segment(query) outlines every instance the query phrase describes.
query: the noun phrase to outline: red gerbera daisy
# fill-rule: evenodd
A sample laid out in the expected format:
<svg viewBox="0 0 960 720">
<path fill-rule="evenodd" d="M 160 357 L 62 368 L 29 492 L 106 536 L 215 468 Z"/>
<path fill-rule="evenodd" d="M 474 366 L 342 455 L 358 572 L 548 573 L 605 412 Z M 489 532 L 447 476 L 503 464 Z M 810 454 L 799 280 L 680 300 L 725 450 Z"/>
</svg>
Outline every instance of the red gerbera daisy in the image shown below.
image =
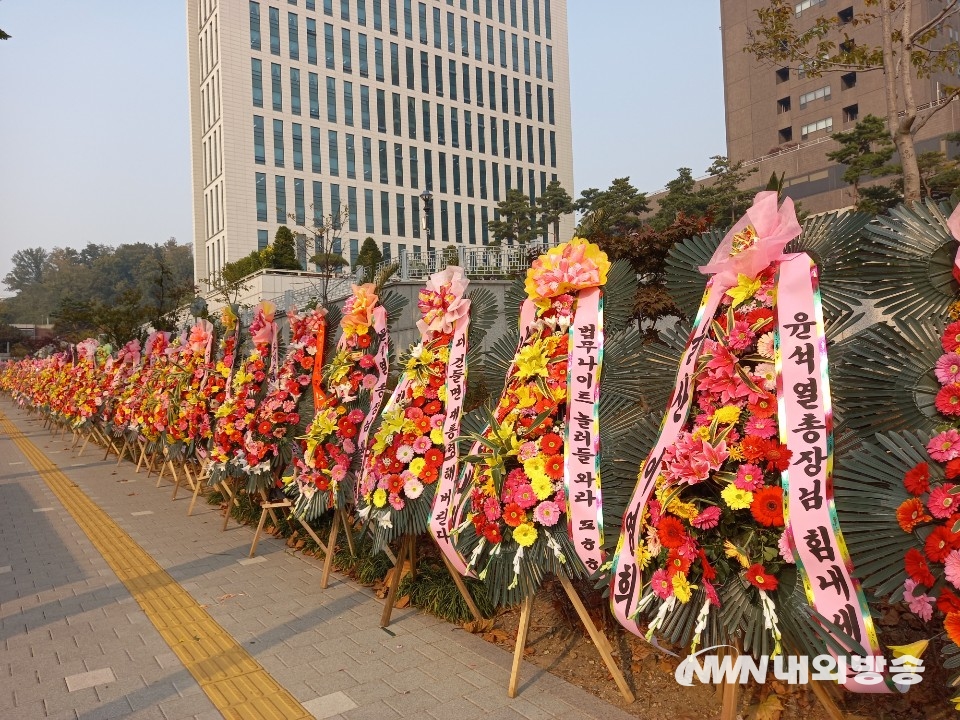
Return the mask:
<svg viewBox="0 0 960 720">
<path fill-rule="evenodd" d="M 918 524 L 931 521 L 932 517 L 925 512 L 925 508 L 923 504 L 918 498 L 914 497 L 903 502 L 898 508 L 896 513 L 898 523 L 903 531 L 908 533 L 913 531 Z"/>
<path fill-rule="evenodd" d="M 341 437 L 348 438 L 354 438 L 357 434 L 357 426 L 344 417 L 338 423 L 338 430 Z"/>
<path fill-rule="evenodd" d="M 776 400 L 771 394 L 766 394 L 758 398 L 755 403 L 748 404 L 747 408 L 750 413 L 760 418 L 770 417 L 774 415 L 777 407 Z"/>
<path fill-rule="evenodd" d="M 960 321 L 955 321 L 947 326 L 942 337 L 942 346 L 947 353 L 955 351 L 960 345 Z"/>
<path fill-rule="evenodd" d="M 907 575 L 916 582 L 929 588 L 934 584 L 935 580 L 923 555 L 916 548 L 912 548 L 907 551 L 904 561 L 904 564 Z"/>
<path fill-rule="evenodd" d="M 938 411 L 947 416 L 955 416 L 960 415 L 960 384 L 952 383 L 941 388 L 935 399 L 935 405 Z"/>
<path fill-rule="evenodd" d="M 765 454 L 767 462 L 766 470 L 771 471 L 775 469 L 781 472 L 789 468 L 789 460 L 792 455 L 792 451 L 774 439 L 767 440 L 767 448 Z"/>
<path fill-rule="evenodd" d="M 557 433 L 546 433 L 541 437 L 540 447 L 543 452 L 548 455 L 554 455 L 559 453 L 563 447 L 563 440 Z"/>
<path fill-rule="evenodd" d="M 678 573 L 686 573 L 690 568 L 692 561 L 690 558 L 684 557 L 679 554 L 678 550 L 674 549 L 668 555 L 666 565 L 667 576 L 671 578 Z"/>
<path fill-rule="evenodd" d="M 425 485 L 430 485 L 437 481 L 439 474 L 437 467 L 427 466 L 420 472 L 420 478 Z"/>
<path fill-rule="evenodd" d="M 766 442 L 761 438 L 749 434 L 743 441 L 741 445 L 741 449 L 744 456 L 749 462 L 756 462 L 765 456 L 767 448 Z"/>
<path fill-rule="evenodd" d="M 951 612 L 946 615 L 944 622 L 944 628 L 951 641 L 956 644 L 960 642 L 960 612 Z"/>
<path fill-rule="evenodd" d="M 946 527 L 940 526 L 935 529 L 927 538 L 924 547 L 925 553 L 927 558 L 934 562 L 942 563 L 952 550 L 957 549 L 959 536 Z"/>
<path fill-rule="evenodd" d="M 511 527 L 516 527 L 523 523 L 526 518 L 526 513 L 520 506 L 514 503 L 509 503 L 504 508 L 502 517 L 505 523 Z"/>
<path fill-rule="evenodd" d="M 371 343 L 371 339 L 369 334 L 363 334 L 357 336 L 357 345 L 361 348 L 365 348 L 369 347 Z"/>
<path fill-rule="evenodd" d="M 783 492 L 781 487 L 766 486 L 754 493 L 750 509 L 755 520 L 762 525 L 769 527 L 780 527 L 784 525 L 783 502 Z"/>
<path fill-rule="evenodd" d="M 921 462 L 909 470 L 904 477 L 904 486 L 911 494 L 917 496 L 929 491 L 930 485 L 929 486 L 930 469 L 927 463 Z"/>
<path fill-rule="evenodd" d="M 661 518 L 657 528 L 657 534 L 663 547 L 674 548 L 680 547 L 686 539 L 686 534 L 680 520 L 670 515 L 666 515 Z"/>
<path fill-rule="evenodd" d="M 960 598 L 947 588 L 943 588 L 937 600 L 937 608 L 945 614 L 952 613 L 956 613 L 960 612 Z"/>
<path fill-rule="evenodd" d="M 501 532 L 498 524 L 494 523 L 489 523 L 484 526 L 482 533 L 487 541 L 494 545 L 502 541 L 502 537 Z"/>
<path fill-rule="evenodd" d="M 744 570 L 745 579 L 760 590 L 769 591 L 776 590 L 779 581 L 772 575 L 768 574 L 762 564 L 757 563 Z"/>
<path fill-rule="evenodd" d="M 773 314 L 771 309 L 767 308 L 758 308 L 747 313 L 746 318 L 747 322 L 752 326 L 757 333 L 763 333 L 772 328 L 773 324 Z"/>
<path fill-rule="evenodd" d="M 960 458 L 957 458 L 946 463 L 945 469 L 946 479 L 951 480 L 960 477 Z"/>
<path fill-rule="evenodd" d="M 426 451 L 423 456 L 426 463 L 429 466 L 435 467 L 440 465 L 444 458 L 444 453 L 438 448 L 432 447 Z"/>
<path fill-rule="evenodd" d="M 544 470 L 548 477 L 555 480 L 563 477 L 564 461 L 562 455 L 551 455 L 546 458 L 545 463 Z"/>
</svg>

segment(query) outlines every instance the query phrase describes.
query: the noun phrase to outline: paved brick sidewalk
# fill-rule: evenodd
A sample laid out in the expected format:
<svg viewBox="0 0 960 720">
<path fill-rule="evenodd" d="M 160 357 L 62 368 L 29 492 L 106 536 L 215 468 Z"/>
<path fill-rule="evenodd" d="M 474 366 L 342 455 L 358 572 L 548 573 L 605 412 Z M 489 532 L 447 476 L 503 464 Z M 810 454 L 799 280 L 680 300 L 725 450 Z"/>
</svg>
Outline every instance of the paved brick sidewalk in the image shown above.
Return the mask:
<svg viewBox="0 0 960 720">
<path fill-rule="evenodd" d="M 320 562 L 289 551 L 280 540 L 262 538 L 256 559 L 246 559 L 253 531 L 233 523 L 224 533 L 216 510 L 199 503 L 193 517 L 187 518 L 188 493 L 171 503 L 169 483 L 156 490 L 156 481 L 126 462 L 117 467 L 115 456 L 102 463 L 103 450 L 89 447 L 80 459 L 68 449 L 72 438 L 54 440 L 37 419 L 2 400 L 0 410 L 158 562 L 224 628 L 315 717 L 372 718 L 421 717 L 439 720 L 569 718 L 625 719 L 632 716 L 525 662 L 518 699 L 506 698 L 511 654 L 440 620 L 411 609 L 395 610 L 389 632 L 378 627 L 382 603 L 367 589 L 334 575 L 328 590 L 319 590 Z M 96 550 L 10 439 L 0 434 L 0 631 L 3 636 L 0 717 L 23 718 L 219 718 L 218 712 Z"/>
</svg>

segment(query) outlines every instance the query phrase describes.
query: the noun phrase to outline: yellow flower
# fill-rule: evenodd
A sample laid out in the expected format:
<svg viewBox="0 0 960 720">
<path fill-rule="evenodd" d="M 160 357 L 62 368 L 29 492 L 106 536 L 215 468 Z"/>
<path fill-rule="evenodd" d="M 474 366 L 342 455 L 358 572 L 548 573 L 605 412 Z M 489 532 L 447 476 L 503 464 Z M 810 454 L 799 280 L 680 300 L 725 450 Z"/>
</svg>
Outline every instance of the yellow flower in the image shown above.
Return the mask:
<svg viewBox="0 0 960 720">
<path fill-rule="evenodd" d="M 754 295 L 760 288 L 762 283 L 758 277 L 752 278 L 742 274 L 738 274 L 738 282 L 736 286 L 727 290 L 725 293 L 733 299 L 732 307 L 736 307 L 754 296 Z"/>
<path fill-rule="evenodd" d="M 641 542 L 635 549 L 635 560 L 640 570 L 645 570 L 649 564 L 651 557 L 649 552 L 647 551 L 646 544 Z M 620 548 L 618 546 L 618 554 Z"/>
<path fill-rule="evenodd" d="M 380 508 L 385 506 L 387 501 L 387 494 L 385 490 L 381 488 L 377 488 L 374 492 L 372 497 L 373 503 L 376 507 Z"/>
<path fill-rule="evenodd" d="M 596 245 L 582 238 L 574 238 L 570 241 L 550 250 L 535 261 L 527 272 L 525 282 L 525 289 L 529 297 L 542 307 L 548 304 L 550 299 L 559 295 L 605 284 L 610 263 L 605 253 Z"/>
<path fill-rule="evenodd" d="M 742 447 L 739 443 L 728 447 L 729 456 L 731 460 L 738 461 L 744 461 L 744 456 L 742 452 Z"/>
<path fill-rule="evenodd" d="M 732 510 L 737 510 L 749 508 L 753 500 L 753 493 L 749 491 L 739 489 L 732 483 L 727 485 L 721 493 L 721 497 Z"/>
<path fill-rule="evenodd" d="M 708 426 L 701 426 L 696 429 L 691 435 L 692 439 L 697 440 L 710 440 L 710 430 Z"/>
<path fill-rule="evenodd" d="M 449 362 L 449 348 L 446 346 L 437 349 L 437 360 L 440 362 L 445 364 Z"/>
<path fill-rule="evenodd" d="M 697 507 L 691 503 L 683 502 L 678 500 L 674 500 L 667 506 L 667 511 L 672 514 L 683 519 L 691 520 L 699 514 Z"/>
<path fill-rule="evenodd" d="M 425 458 L 420 457 L 416 457 L 410 462 L 409 467 L 410 472 L 419 477 L 426 464 Z"/>
<path fill-rule="evenodd" d="M 430 431 L 430 438 L 432 442 L 436 445 L 443 445 L 443 434 L 442 429 L 436 428 Z"/>
<path fill-rule="evenodd" d="M 724 540 L 724 549 L 726 557 L 735 558 L 744 569 L 750 565 L 749 560 L 746 555 L 741 552 L 733 543 L 728 540 Z"/>
<path fill-rule="evenodd" d="M 537 540 L 538 532 L 534 526 L 529 523 L 523 523 L 513 529 L 513 539 L 522 547 L 529 547 Z"/>
<path fill-rule="evenodd" d="M 386 436 L 391 436 L 396 433 L 402 431 L 405 418 L 402 409 L 398 406 L 383 414 L 381 426 L 378 434 L 383 434 Z"/>
<path fill-rule="evenodd" d="M 716 410 L 714 414 L 714 420 L 719 424 L 733 424 L 737 422 L 741 414 L 740 408 L 730 405 L 726 405 Z"/>
<path fill-rule="evenodd" d="M 445 383 L 438 388 L 437 395 L 439 401 L 445 402 L 447 398 L 447 387 Z"/>
<path fill-rule="evenodd" d="M 892 652 L 894 659 L 902 657 L 917 659 L 921 658 L 926 650 L 929 643 L 927 639 L 923 639 L 906 645 L 899 645 L 887 646 Z M 903 667 L 914 667 L 918 664 L 906 660 Z"/>
<path fill-rule="evenodd" d="M 675 595 L 680 602 L 685 604 L 691 599 L 693 586 L 691 586 L 685 575 L 678 572 L 673 576 L 672 581 L 673 590 Z"/>
<path fill-rule="evenodd" d="M 534 343 L 534 344 L 523 347 L 518 354 L 516 361 L 516 377 L 520 380 L 525 380 L 536 376 L 547 377 L 548 372 L 547 368 L 548 358 L 546 347 L 540 343 Z"/>
<path fill-rule="evenodd" d="M 538 500 L 547 500 L 553 493 L 553 482 L 544 474 L 532 479 L 531 486 Z"/>
<path fill-rule="evenodd" d="M 522 409 L 534 406 L 537 402 L 537 398 L 528 385 L 523 385 L 514 393 L 517 400 L 517 406 Z M 504 401 L 509 406 L 509 400 L 505 398 Z"/>
</svg>

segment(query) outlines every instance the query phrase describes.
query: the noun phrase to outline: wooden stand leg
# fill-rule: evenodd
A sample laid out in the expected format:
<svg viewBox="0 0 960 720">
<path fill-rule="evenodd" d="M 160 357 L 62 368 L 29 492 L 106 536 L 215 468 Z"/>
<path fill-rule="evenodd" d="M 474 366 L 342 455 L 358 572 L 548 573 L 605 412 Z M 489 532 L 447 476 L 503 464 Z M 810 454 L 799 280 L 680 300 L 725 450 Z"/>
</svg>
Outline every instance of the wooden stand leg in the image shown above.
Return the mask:
<svg viewBox="0 0 960 720">
<path fill-rule="evenodd" d="M 846 716 L 840 709 L 828 691 L 824 686 L 821 681 L 811 680 L 810 684 L 814 694 L 826 712 L 830 720 L 845 720 Z"/>
<path fill-rule="evenodd" d="M 521 608 L 521 613 L 510 678 L 507 693 L 509 698 L 515 698 L 517 694 L 517 690 L 519 682 L 519 673 L 528 634 L 533 604 L 533 595 L 524 598 Z"/>
<path fill-rule="evenodd" d="M 346 510 L 340 509 L 338 512 L 345 534 L 350 552 L 352 556 L 356 556 L 356 550 L 354 544 L 353 532 L 348 519 Z"/>
<path fill-rule="evenodd" d="M 227 501 L 224 513 L 224 521 L 221 530 L 225 532 L 229 521 L 232 508 L 233 505 L 238 504 L 238 502 L 233 493 L 230 489 L 228 481 L 224 480 L 220 485 L 223 490 L 226 497 Z"/>
<path fill-rule="evenodd" d="M 380 627 L 386 627 L 389 625 L 405 561 L 410 559 L 410 536 L 404 536 L 401 541 L 400 547 L 392 575 L 390 585 L 381 618 Z"/>
<path fill-rule="evenodd" d="M 171 501 L 177 500 L 176 499 L 181 482 L 180 475 L 177 473 L 175 465 L 172 461 L 168 460 L 169 465 L 175 481 Z"/>
<path fill-rule="evenodd" d="M 718 688 L 721 704 L 721 709 L 720 720 L 736 720 L 740 696 L 740 683 L 724 681 Z M 725 648 L 724 654 L 731 651 L 737 655 L 740 653 L 737 649 Z"/>
<path fill-rule="evenodd" d="M 166 472 L 167 462 L 161 454 L 160 465 L 156 487 L 159 488 L 163 477 Z M 153 466 L 155 458 L 154 456 L 150 456 L 150 463 L 148 471 L 148 478 L 153 470 Z"/>
<path fill-rule="evenodd" d="M 93 430 L 87 433 L 86 438 L 83 443 L 80 450 L 77 455 L 78 458 L 82 456 L 90 440 L 93 435 Z"/>
<path fill-rule="evenodd" d="M 194 509 L 195 504 L 200 493 L 202 489 L 202 481 L 200 477 L 198 477 L 194 489 L 193 496 L 190 503 L 188 510 L 187 517 L 191 516 Z"/>
<path fill-rule="evenodd" d="M 332 567 L 333 557 L 335 550 L 340 518 L 338 517 L 342 510 L 336 509 L 331 527 L 331 531 L 328 540 L 325 555 L 320 587 L 325 590 L 328 586 L 329 577 Z"/>
<path fill-rule="evenodd" d="M 618 687 L 625 700 L 629 703 L 635 702 L 635 698 L 612 654 L 612 649 L 606 636 L 598 630 L 567 576 L 559 575 L 558 578 L 575 609 Z"/>
<path fill-rule="evenodd" d="M 251 546 L 248 557 L 254 557 L 259 538 L 264 526 L 267 514 L 267 508 L 262 509 L 260 518 Z"/>
<path fill-rule="evenodd" d="M 463 598 L 475 620 L 480 621 L 483 617 L 473 599 L 460 574 L 444 554 L 441 551 L 441 557 L 458 590 Z"/>
<path fill-rule="evenodd" d="M 146 458 L 146 444 L 144 444 L 141 449 L 135 472 L 139 474 L 141 466 L 144 462 Z"/>
<path fill-rule="evenodd" d="M 129 439 L 124 437 L 124 442 L 122 446 L 118 455 L 117 467 L 121 464 L 128 450 L 129 446 Z"/>
</svg>

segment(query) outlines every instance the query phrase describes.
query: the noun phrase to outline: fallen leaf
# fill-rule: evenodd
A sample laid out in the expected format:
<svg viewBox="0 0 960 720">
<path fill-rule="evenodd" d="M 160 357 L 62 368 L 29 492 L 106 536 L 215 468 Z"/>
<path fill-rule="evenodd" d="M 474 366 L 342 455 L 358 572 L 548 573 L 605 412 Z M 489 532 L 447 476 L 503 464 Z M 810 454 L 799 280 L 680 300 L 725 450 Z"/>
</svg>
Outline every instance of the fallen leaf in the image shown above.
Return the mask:
<svg viewBox="0 0 960 720">
<path fill-rule="evenodd" d="M 482 619 L 478 620 L 468 621 L 462 624 L 463 629 L 472 634 L 486 633 L 492 630 L 494 623 L 492 619 Z"/>
<path fill-rule="evenodd" d="M 509 637 L 503 630 L 498 629 L 494 629 L 483 634 L 483 639 L 489 642 L 496 643 L 503 643 L 508 641 Z"/>
<path fill-rule="evenodd" d="M 301 539 L 296 543 L 295 548 L 297 550 L 301 550 L 306 544 L 306 540 Z"/>
<path fill-rule="evenodd" d="M 406 608 L 410 602 L 410 595 L 404 595 L 396 600 L 394 607 L 400 609 Z"/>
<path fill-rule="evenodd" d="M 754 720 L 779 720 L 783 709 L 783 705 L 778 696 L 772 694 L 756 706 L 754 716 Z"/>
</svg>

